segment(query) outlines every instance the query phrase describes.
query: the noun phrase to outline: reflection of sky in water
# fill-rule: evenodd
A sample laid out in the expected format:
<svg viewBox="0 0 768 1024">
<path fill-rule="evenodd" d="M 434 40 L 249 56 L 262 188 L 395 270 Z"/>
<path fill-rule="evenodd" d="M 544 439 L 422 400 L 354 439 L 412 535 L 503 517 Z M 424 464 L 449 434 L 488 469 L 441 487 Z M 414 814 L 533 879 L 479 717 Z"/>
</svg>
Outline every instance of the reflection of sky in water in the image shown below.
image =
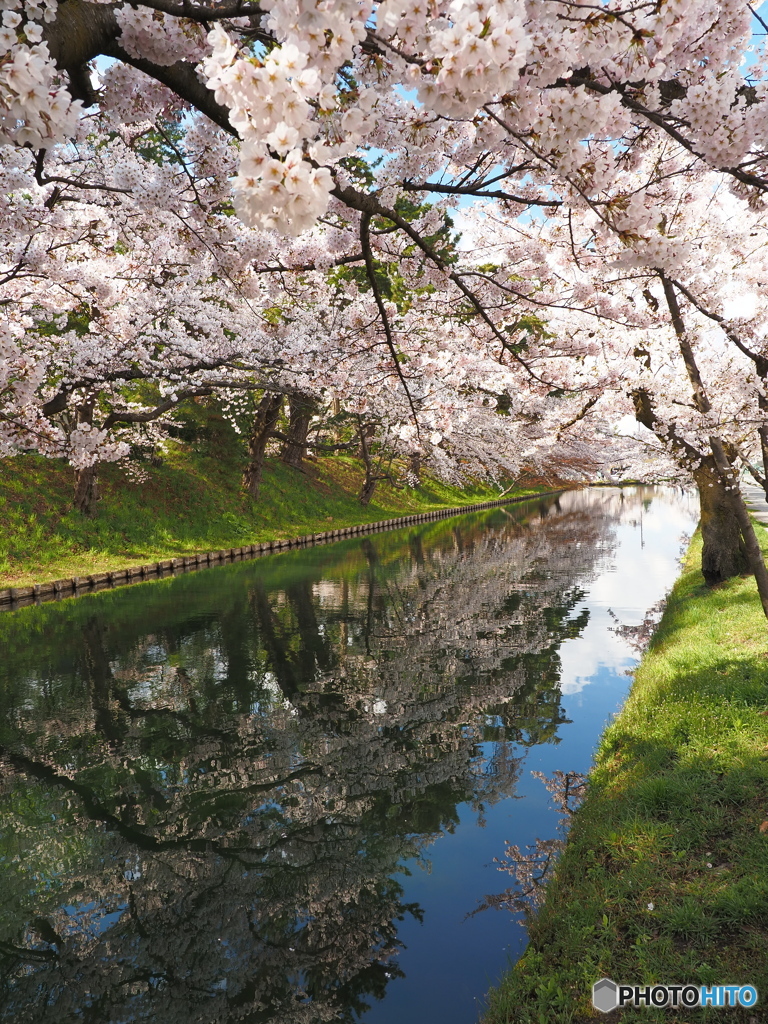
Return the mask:
<svg viewBox="0 0 768 1024">
<path fill-rule="evenodd" d="M 591 684 L 598 673 L 607 670 L 620 674 L 636 662 L 636 655 L 624 640 L 613 631 L 617 623 L 609 613 L 609 608 L 622 625 L 639 625 L 646 613 L 671 587 L 679 571 L 677 559 L 681 548 L 683 534 L 690 534 L 698 517 L 696 497 L 693 493 L 680 500 L 678 493 L 671 490 L 668 497 L 664 492 L 654 498 L 649 510 L 628 509 L 622 516 L 616 531 L 617 548 L 615 554 L 601 565 L 599 573 L 589 587 L 590 619 L 581 636 L 566 643 L 561 650 L 562 670 L 560 689 L 564 695 L 575 694 Z"/>
<path fill-rule="evenodd" d="M 522 847 L 554 834 L 561 814 L 553 809 L 546 788 L 530 772 L 589 771 L 594 747 L 607 720 L 618 711 L 632 682 L 628 674 L 639 658 L 626 641 L 614 632 L 617 624 L 609 609 L 622 625 L 640 625 L 647 611 L 669 591 L 677 576 L 683 535 L 691 533 L 699 516 L 695 494 L 682 495 L 673 489 L 658 491 L 643 514 L 627 488 L 626 512 L 621 511 L 621 491 L 603 491 L 603 500 L 619 511 L 615 551 L 597 562 L 593 579 L 584 585 L 588 596 L 570 613 L 573 619 L 584 606 L 589 609 L 589 621 L 579 636 L 565 641 L 560 649 L 562 706 L 571 724 L 559 726 L 556 742 L 513 751 L 525 757 L 514 797 L 483 809 L 483 827 L 478 827 L 478 815 L 465 804 L 461 808 L 461 822 L 453 834 L 444 835 L 427 850 L 430 873 L 416 867 L 405 881 L 405 899 L 418 901 L 424 909 L 423 925 L 407 918 L 398 932 L 405 945 L 397 961 L 406 977 L 391 980 L 385 1000 L 363 1016 L 364 1024 L 472 1024 L 482 1012 L 484 994 L 524 950 L 527 934 L 508 910 L 488 910 L 469 918 L 464 917 L 487 895 L 500 892 L 513 882 L 510 875 L 500 872 L 493 859 L 502 855 L 507 840 Z M 491 758 L 493 744 L 483 744 L 484 755 Z"/>
<path fill-rule="evenodd" d="M 67 917 L 71 923 L 71 933 L 81 935 L 89 935 L 95 938 L 104 933 L 118 923 L 128 908 L 124 904 L 111 911 L 107 910 L 104 905 L 93 902 L 83 904 L 71 905 L 64 908 Z M 66 934 L 66 930 L 62 928 L 62 937 Z"/>
</svg>

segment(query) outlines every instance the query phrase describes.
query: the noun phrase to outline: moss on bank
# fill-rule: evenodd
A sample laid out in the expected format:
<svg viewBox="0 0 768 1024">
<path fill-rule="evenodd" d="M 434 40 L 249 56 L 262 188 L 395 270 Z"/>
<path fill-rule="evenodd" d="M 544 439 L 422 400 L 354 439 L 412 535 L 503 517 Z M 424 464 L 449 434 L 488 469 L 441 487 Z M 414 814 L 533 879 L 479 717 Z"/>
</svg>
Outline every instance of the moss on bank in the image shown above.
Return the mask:
<svg viewBox="0 0 768 1024">
<path fill-rule="evenodd" d="M 363 508 L 356 499 L 364 473 L 356 459 L 337 456 L 309 461 L 305 472 L 292 469 L 275 459 L 268 463 L 258 503 L 241 491 L 239 451 L 232 446 L 213 453 L 200 453 L 181 445 L 174 445 L 161 466 L 142 464 L 146 479 L 141 483 L 130 482 L 120 466 L 104 465 L 100 483 L 101 498 L 94 517 L 84 517 L 72 509 L 72 469 L 65 464 L 30 455 L 4 460 L 0 482 L 0 587 L 23 585 L 118 568 L 134 562 L 149 562 L 206 550 L 238 546 L 360 524 L 449 506 L 477 503 L 499 497 L 498 490 L 484 484 L 458 489 L 426 477 L 418 489 L 396 489 L 386 483 L 380 484 L 369 506 Z"/>
<path fill-rule="evenodd" d="M 606 731 L 599 746 L 586 800 L 575 816 L 564 853 L 538 916 L 530 923 L 530 944 L 525 955 L 490 995 L 485 1024 L 553 1024 L 591 1020 L 687 1022 L 713 1020 L 768 1022 L 768 632 L 752 578 L 734 580 L 708 591 L 699 570 L 701 540 L 697 534 L 650 650 L 640 664 L 627 704 Z M 591 1005 L 591 985 L 605 975 L 620 983 L 753 984 L 759 992 L 759 1003 L 752 1009 L 665 1010 L 638 1008 L 601 1015 Z M 757 526 L 764 548 L 767 533 Z"/>
</svg>

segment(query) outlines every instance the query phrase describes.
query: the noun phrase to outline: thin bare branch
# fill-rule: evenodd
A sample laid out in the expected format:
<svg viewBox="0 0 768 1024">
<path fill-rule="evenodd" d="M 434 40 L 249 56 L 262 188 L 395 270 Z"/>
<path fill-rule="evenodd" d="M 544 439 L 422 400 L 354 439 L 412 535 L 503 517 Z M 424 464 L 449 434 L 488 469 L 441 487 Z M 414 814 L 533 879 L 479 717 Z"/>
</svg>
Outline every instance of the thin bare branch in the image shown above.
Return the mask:
<svg viewBox="0 0 768 1024">
<path fill-rule="evenodd" d="M 417 412 L 405 378 L 402 372 L 399 359 L 395 345 L 389 320 L 376 277 L 376 270 L 370 242 L 370 225 L 371 217 L 370 213 L 364 213 L 361 219 L 360 228 L 360 235 L 362 250 L 368 278 L 377 307 L 379 311 L 387 345 L 390 351 L 398 376 L 406 394 L 417 432 L 419 428 Z"/>
</svg>

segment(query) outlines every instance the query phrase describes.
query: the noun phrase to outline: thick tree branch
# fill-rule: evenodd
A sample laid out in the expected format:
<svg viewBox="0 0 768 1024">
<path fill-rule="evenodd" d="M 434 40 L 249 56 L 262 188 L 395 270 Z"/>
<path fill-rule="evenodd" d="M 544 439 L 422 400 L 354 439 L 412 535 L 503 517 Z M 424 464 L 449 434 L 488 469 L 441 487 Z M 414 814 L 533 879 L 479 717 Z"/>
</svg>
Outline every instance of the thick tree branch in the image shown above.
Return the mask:
<svg viewBox="0 0 768 1024">
<path fill-rule="evenodd" d="M 79 390 L 88 389 L 110 383 L 124 382 L 129 383 L 142 380 L 154 379 L 154 373 L 137 369 L 124 370 L 105 372 L 93 377 L 82 377 L 70 382 L 42 406 L 42 413 L 47 416 L 63 411 L 73 393 Z M 237 366 L 232 358 L 194 363 L 177 371 L 186 375 L 203 371 L 219 370 L 223 367 L 230 367 L 234 369 L 243 369 L 243 366 Z M 238 384 L 207 381 L 204 386 L 209 387 L 237 387 Z M 254 388 L 260 386 L 254 383 L 247 386 Z"/>
<path fill-rule="evenodd" d="M 334 444 L 327 444 L 320 442 L 313 442 L 306 440 L 300 443 L 302 447 L 325 452 L 334 452 L 354 449 L 360 446 L 357 441 Z M 288 435 L 278 430 L 273 430 L 271 434 L 272 438 L 291 444 L 297 444 Z"/>
<path fill-rule="evenodd" d="M 730 505 L 743 539 L 750 571 L 754 576 L 764 614 L 768 620 L 768 572 L 750 516 L 739 490 L 738 475 L 734 469 L 722 438 L 713 434 L 708 439 L 716 469 L 729 496 Z M 659 270 L 674 328 L 692 387 L 697 408 L 703 413 L 709 413 L 712 407 L 706 394 L 690 343 L 687 338 L 684 324 L 673 286 L 663 273 Z"/>
<path fill-rule="evenodd" d="M 684 323 L 673 285 L 662 270 L 657 270 L 658 275 L 662 283 L 673 326 L 678 340 L 678 344 L 686 369 L 693 392 L 694 403 L 698 411 L 702 413 L 709 413 L 712 408 L 694 356 L 693 350 L 686 333 Z"/>
<path fill-rule="evenodd" d="M 150 410 L 144 412 L 116 411 L 109 414 L 103 422 L 101 429 L 107 430 L 117 423 L 146 423 L 154 420 L 177 406 L 183 401 L 192 397 L 210 396 L 213 392 L 213 387 L 202 387 L 201 388 L 191 389 L 176 393 L 175 397 L 170 398 Z"/>
<path fill-rule="evenodd" d="M 232 0 L 215 4 L 216 5 L 194 3 L 187 0 L 133 0 L 134 6 L 143 7 L 177 17 L 204 23 L 244 17 L 261 17 L 264 12 L 258 3 L 248 0 Z"/>
<path fill-rule="evenodd" d="M 237 138 L 237 133 L 229 121 L 229 109 L 216 102 L 212 91 L 208 89 L 198 76 L 194 66 L 181 60 L 170 66 L 161 66 L 142 58 L 136 58 L 127 53 L 117 41 L 111 41 L 101 52 L 105 55 L 119 60 L 135 68 L 164 85 L 232 136 Z"/>
<path fill-rule="evenodd" d="M 124 50 L 119 41 L 121 30 L 114 13 L 119 3 L 97 4 L 79 0 L 68 0 L 58 4 L 55 21 L 45 24 L 43 37 L 58 68 L 69 75 L 72 94 L 88 103 L 95 103 L 96 97 L 89 83 L 87 63 L 98 56 L 112 57 L 136 68 L 167 87 L 231 135 L 237 135 L 229 121 L 229 111 L 215 101 L 214 95 L 201 80 L 192 64 L 182 61 L 164 67 L 145 59 L 133 57 Z M 182 2 L 173 3 L 162 0 L 150 0 L 145 6 L 158 10 L 173 8 L 167 12 L 189 18 L 184 9 L 208 12 L 209 8 Z M 242 5 L 234 2 L 213 10 L 220 12 L 210 17 L 234 17 L 237 9 L 247 5 L 253 13 L 260 13 L 257 4 Z"/>
<path fill-rule="evenodd" d="M 700 313 L 720 326 L 730 341 L 745 355 L 754 362 L 761 377 L 768 377 L 768 360 L 752 350 L 743 342 L 724 317 L 706 308 L 700 300 L 686 286 L 676 279 L 669 278 L 670 282 L 677 288 Z"/>
<path fill-rule="evenodd" d="M 49 51 L 57 66 L 71 75 L 95 57 L 105 53 L 105 48 L 120 35 L 120 27 L 115 16 L 115 9 L 122 5 L 118 3 L 97 4 L 81 0 L 69 0 L 57 6 L 54 22 L 43 22 L 43 39 L 48 45 Z"/>
<path fill-rule="evenodd" d="M 703 453 L 693 445 L 678 434 L 675 424 L 667 424 L 660 420 L 656 414 L 653 400 L 649 392 L 643 388 L 637 388 L 630 393 L 635 412 L 635 417 L 638 422 L 652 432 L 664 443 L 668 443 L 690 466 L 700 462 L 703 457 Z"/>
<path fill-rule="evenodd" d="M 599 400 L 600 394 L 591 396 L 578 413 L 560 427 L 557 434 L 558 440 L 565 431 L 584 418 Z"/>
</svg>

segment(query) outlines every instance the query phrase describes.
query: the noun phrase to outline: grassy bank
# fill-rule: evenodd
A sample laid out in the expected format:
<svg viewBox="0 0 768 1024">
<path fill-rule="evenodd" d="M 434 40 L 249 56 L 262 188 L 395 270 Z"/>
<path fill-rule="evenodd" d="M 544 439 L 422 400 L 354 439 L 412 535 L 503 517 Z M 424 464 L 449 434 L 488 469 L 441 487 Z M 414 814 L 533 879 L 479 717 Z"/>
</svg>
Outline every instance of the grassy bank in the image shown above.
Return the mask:
<svg viewBox="0 0 768 1024">
<path fill-rule="evenodd" d="M 575 816 L 565 851 L 541 911 L 530 927 L 530 945 L 521 960 L 491 995 L 485 1024 L 552 1024 L 590 1020 L 690 1022 L 695 1020 L 768 1021 L 768 632 L 752 579 L 736 579 L 714 590 L 706 590 L 699 570 L 700 540 L 696 537 L 649 652 L 638 669 L 628 702 L 601 739 L 586 801 Z M 605 975 L 620 983 L 753 984 L 761 997 L 753 1009 L 662 1010 L 641 1008 L 600 1015 L 591 1005 L 591 984 Z M 758 528 L 765 547 L 766 532 Z"/>
<path fill-rule="evenodd" d="M 238 546 L 360 524 L 454 505 L 471 504 L 499 497 L 498 490 L 482 485 L 460 489 L 426 478 L 418 489 L 396 488 L 381 482 L 370 505 L 363 509 L 357 500 L 363 469 L 355 459 L 340 457 L 312 460 L 303 472 L 288 468 L 276 459 L 268 462 L 258 503 L 240 490 L 241 461 L 239 449 L 234 445 L 203 453 L 178 444 L 170 449 L 160 467 L 144 463 L 145 482 L 131 483 L 120 466 L 106 464 L 100 478 L 101 499 L 94 517 L 85 517 L 72 510 L 72 469 L 64 464 L 30 455 L 4 460 L 0 488 L 0 588 L 119 568 L 133 562 L 148 562 L 213 549 Z"/>
</svg>

